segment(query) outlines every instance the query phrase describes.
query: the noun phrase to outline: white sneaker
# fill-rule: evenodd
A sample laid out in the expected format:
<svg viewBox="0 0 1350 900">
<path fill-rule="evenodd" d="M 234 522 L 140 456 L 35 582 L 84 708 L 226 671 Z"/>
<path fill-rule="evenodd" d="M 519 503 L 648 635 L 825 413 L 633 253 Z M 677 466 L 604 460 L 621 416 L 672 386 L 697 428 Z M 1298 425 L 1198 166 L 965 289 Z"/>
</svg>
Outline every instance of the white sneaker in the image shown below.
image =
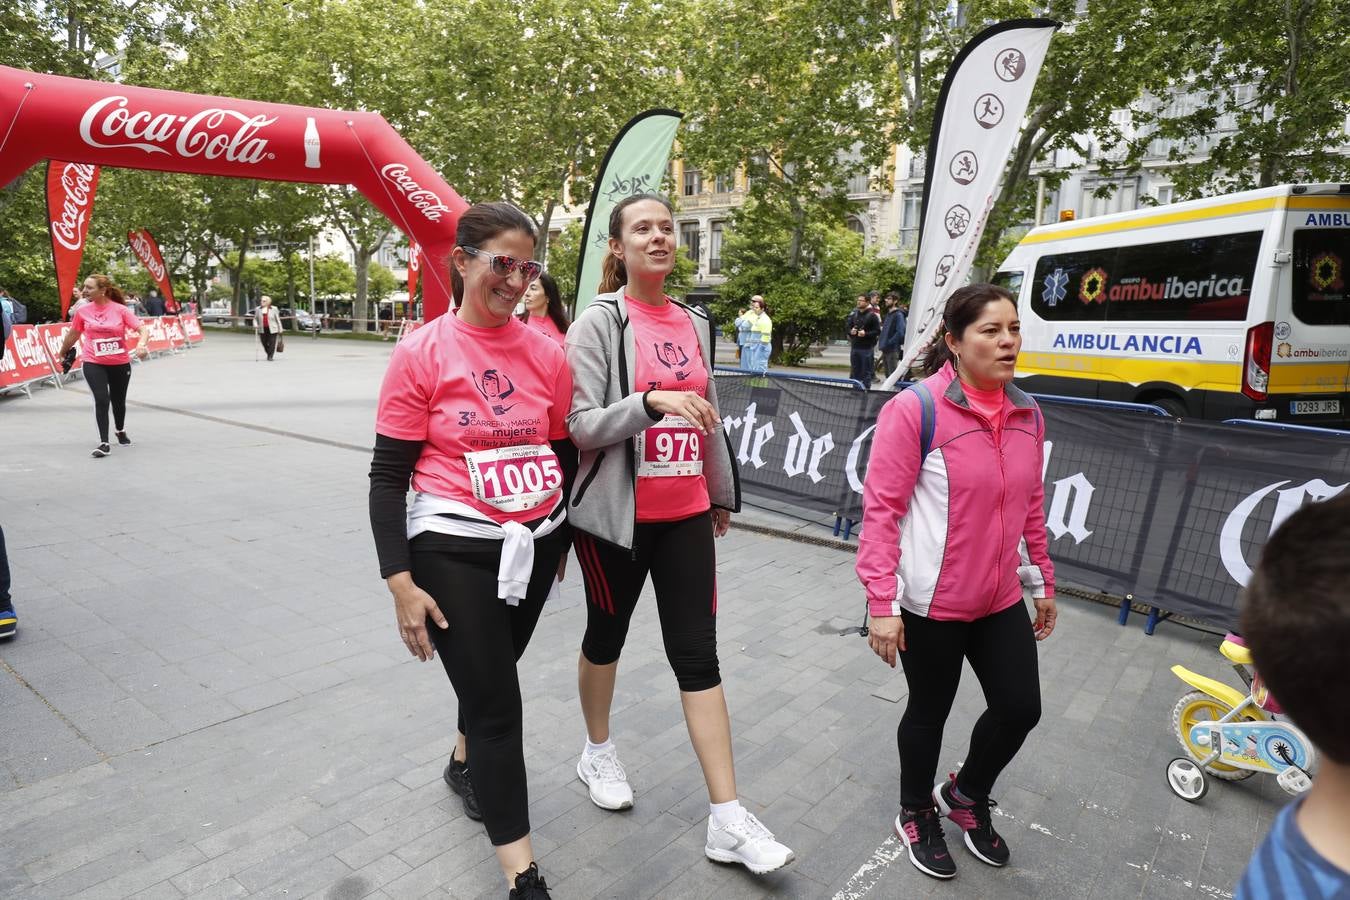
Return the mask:
<svg viewBox="0 0 1350 900">
<path fill-rule="evenodd" d="M 786 846 L 776 841 L 773 834 L 751 813 L 747 810 L 743 819 L 720 828 L 714 827 L 711 817 L 708 822 L 705 855 L 713 861 L 742 864 L 754 874 L 764 874 L 780 868 L 795 860 L 795 854 Z"/>
<path fill-rule="evenodd" d="M 591 800 L 598 807 L 609 810 L 623 810 L 633 807 L 633 792 L 627 780 L 625 771 L 617 756 L 617 749 L 611 745 L 610 749 L 601 752 L 583 753 L 577 765 L 577 773 L 580 780 L 588 786 Z"/>
</svg>

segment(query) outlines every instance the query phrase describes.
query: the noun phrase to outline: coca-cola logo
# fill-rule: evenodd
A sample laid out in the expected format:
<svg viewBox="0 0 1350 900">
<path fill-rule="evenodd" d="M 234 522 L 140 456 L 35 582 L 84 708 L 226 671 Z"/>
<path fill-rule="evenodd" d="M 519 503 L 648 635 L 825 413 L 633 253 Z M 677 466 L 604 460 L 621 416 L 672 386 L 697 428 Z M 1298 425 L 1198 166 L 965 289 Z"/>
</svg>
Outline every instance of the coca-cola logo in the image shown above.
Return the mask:
<svg viewBox="0 0 1350 900">
<path fill-rule="evenodd" d="M 212 160 L 223 157 L 230 162 L 254 164 L 275 156 L 266 152 L 268 139 L 256 136 L 260 130 L 277 120 L 261 115 L 250 116 L 234 110 L 215 108 L 204 109 L 191 116 L 128 110 L 128 97 L 112 96 L 97 101 L 86 110 L 80 122 L 80 137 L 89 146 L 108 149 L 133 148 L 149 153 L 174 153 L 183 158 L 203 157 Z M 122 140 L 104 141 L 115 137 Z"/>
<path fill-rule="evenodd" d="M 51 231 L 58 244 L 72 252 L 81 250 L 84 241 L 85 227 L 93 192 L 92 183 L 97 169 L 95 165 L 67 163 L 63 169 L 60 181 L 64 195 L 59 217 L 51 220 Z"/>
<path fill-rule="evenodd" d="M 151 247 L 143 234 L 136 232 L 129 232 L 128 237 L 131 247 L 141 262 L 157 281 L 162 283 L 165 277 L 165 269 L 161 261 L 157 259 Z"/>
<path fill-rule="evenodd" d="M 42 342 L 42 338 L 35 329 L 16 325 L 11 335 L 11 345 L 15 351 L 12 358 L 8 353 L 0 364 L 0 371 L 14 372 L 20 370 L 42 367 L 50 372 L 50 368 Z"/>
<path fill-rule="evenodd" d="M 415 272 L 420 270 L 420 247 L 414 242 L 410 244 L 408 259 L 408 268 Z"/>
<path fill-rule="evenodd" d="M 429 220 L 434 222 L 440 220 L 443 213 L 449 212 L 449 209 L 435 192 L 424 188 L 410 176 L 406 165 L 399 163 L 389 163 L 381 169 L 382 176 L 397 187 L 407 200 Z"/>
</svg>

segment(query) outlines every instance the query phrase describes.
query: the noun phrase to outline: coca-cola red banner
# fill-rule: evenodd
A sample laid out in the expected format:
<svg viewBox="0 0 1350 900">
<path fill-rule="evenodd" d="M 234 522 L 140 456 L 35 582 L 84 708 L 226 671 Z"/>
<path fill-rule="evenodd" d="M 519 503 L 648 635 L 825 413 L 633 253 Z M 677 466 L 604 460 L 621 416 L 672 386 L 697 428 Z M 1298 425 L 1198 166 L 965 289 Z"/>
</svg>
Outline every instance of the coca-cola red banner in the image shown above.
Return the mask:
<svg viewBox="0 0 1350 900">
<path fill-rule="evenodd" d="M 35 330 L 41 342 L 46 349 L 50 360 L 53 367 L 59 369 L 61 361 L 60 348 L 68 331 L 71 327 L 70 323 L 51 323 L 36 326 Z M 83 365 L 81 342 L 77 341 L 74 346 L 75 354 L 75 361 L 70 371 L 78 371 Z"/>
<path fill-rule="evenodd" d="M 163 330 L 171 348 L 176 350 L 184 346 L 187 342 L 185 334 L 178 317 L 164 317 L 161 320 Z"/>
<path fill-rule="evenodd" d="M 186 339 L 189 344 L 201 343 L 204 339 L 204 335 L 197 315 L 181 315 L 179 318 Z"/>
<path fill-rule="evenodd" d="M 146 347 L 149 352 L 154 353 L 165 351 L 172 349 L 172 345 L 165 327 L 165 317 L 148 317 L 141 320 L 148 328 L 147 341 Z M 139 332 L 128 329 L 126 333 L 126 345 L 129 351 L 133 351 L 139 342 Z"/>
<path fill-rule="evenodd" d="M 410 238 L 407 269 L 408 292 L 410 305 L 416 301 L 416 293 L 419 277 L 421 249 L 416 241 Z"/>
<path fill-rule="evenodd" d="M 132 250 L 143 265 L 155 280 L 169 309 L 176 309 L 177 304 L 173 294 L 170 274 L 167 270 L 156 241 L 146 228 L 139 231 L 128 231 L 128 240 Z"/>
<path fill-rule="evenodd" d="M 0 66 L 0 122 L 12 123 L 15 137 L 0 148 L 0 187 L 43 159 L 75 159 L 98 165 L 285 181 L 353 184 L 378 209 L 420 245 L 430 261 L 423 290 L 427 318 L 443 314 L 449 306 L 448 256 L 453 247 L 457 218 L 468 204 L 423 160 L 382 117 L 374 113 L 322 109 L 198 95 L 34 73 Z"/>
<path fill-rule="evenodd" d="M 0 362 L 0 390 L 10 389 L 29 382 L 56 377 L 43 341 L 33 325 L 14 325 L 11 334 L 6 343 L 6 352 Z"/>
<path fill-rule="evenodd" d="M 100 169 L 97 165 L 49 160 L 47 171 L 47 209 L 58 288 L 61 304 L 61 318 L 65 319 L 71 302 L 82 259 L 98 182 Z"/>
</svg>

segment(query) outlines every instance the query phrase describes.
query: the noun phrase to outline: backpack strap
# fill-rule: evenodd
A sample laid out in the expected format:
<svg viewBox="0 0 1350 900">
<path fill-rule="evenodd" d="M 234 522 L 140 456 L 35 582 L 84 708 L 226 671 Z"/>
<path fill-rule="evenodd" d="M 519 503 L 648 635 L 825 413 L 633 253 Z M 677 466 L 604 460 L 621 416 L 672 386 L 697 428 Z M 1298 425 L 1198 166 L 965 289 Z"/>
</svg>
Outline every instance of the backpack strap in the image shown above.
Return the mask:
<svg viewBox="0 0 1350 900">
<path fill-rule="evenodd" d="M 921 382 L 917 382 L 909 388 L 916 393 L 921 403 L 921 428 L 920 437 L 921 467 L 932 448 L 932 443 L 935 431 L 935 422 L 936 414 L 934 398 L 926 385 Z"/>
</svg>

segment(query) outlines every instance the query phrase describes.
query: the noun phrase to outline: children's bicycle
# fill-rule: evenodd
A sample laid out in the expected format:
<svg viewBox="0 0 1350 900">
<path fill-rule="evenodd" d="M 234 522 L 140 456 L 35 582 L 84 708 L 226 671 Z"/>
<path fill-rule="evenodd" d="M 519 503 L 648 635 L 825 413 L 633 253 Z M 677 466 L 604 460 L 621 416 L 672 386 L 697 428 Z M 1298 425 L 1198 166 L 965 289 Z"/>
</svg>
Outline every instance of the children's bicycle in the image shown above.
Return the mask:
<svg viewBox="0 0 1350 900">
<path fill-rule="evenodd" d="M 1281 716 L 1282 710 L 1254 669 L 1251 653 L 1238 635 L 1229 634 L 1219 648 L 1249 689 L 1245 697 L 1236 689 L 1175 664 L 1171 671 L 1193 689 L 1178 700 L 1172 712 L 1172 727 L 1187 756 L 1175 758 L 1168 764 L 1166 772 L 1168 787 L 1179 797 L 1191 803 L 1200 800 L 1208 791 L 1207 775 L 1225 781 L 1240 781 L 1259 773 L 1273 774 L 1284 791 L 1295 796 L 1309 789 L 1317 751 L 1302 731 Z"/>
</svg>

